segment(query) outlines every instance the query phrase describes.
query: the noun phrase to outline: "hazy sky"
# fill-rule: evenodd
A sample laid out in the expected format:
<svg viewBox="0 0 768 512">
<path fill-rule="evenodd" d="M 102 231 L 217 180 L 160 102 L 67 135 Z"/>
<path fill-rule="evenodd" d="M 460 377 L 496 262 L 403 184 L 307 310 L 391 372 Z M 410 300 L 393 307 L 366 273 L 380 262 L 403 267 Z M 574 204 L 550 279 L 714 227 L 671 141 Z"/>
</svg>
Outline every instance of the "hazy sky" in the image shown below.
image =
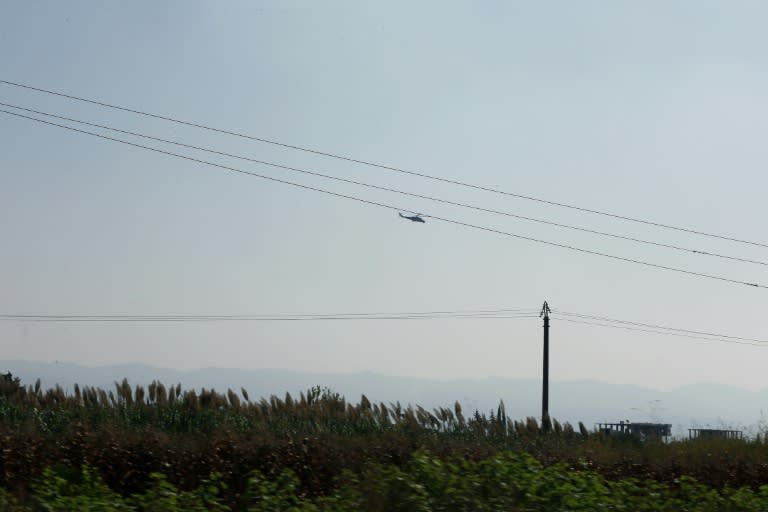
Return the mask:
<svg viewBox="0 0 768 512">
<path fill-rule="evenodd" d="M 768 88 L 768 4 L 748 1 L 310 2 L 5 1 L 0 4 L 0 79 L 24 83 L 272 139 L 561 202 L 766 243 Z M 139 150 L 0 114 L 0 314 L 242 314 L 384 312 L 540 307 L 545 299 L 562 310 L 748 337 L 768 338 L 764 325 L 768 291 L 633 265 L 430 220 L 420 225 L 399 219 L 395 212 Z M 366 371 L 424 377 L 538 377 L 541 366 L 541 321 L 533 319 L 321 322 L 82 324 L 0 322 L 1 359 L 63 360 L 92 365 L 138 361 L 167 367 L 264 367 L 339 372 Z M 768 261 L 768 250 L 647 227 L 433 182 L 99 108 L 0 84 L 0 101 L 418 193 L 696 249 Z M 552 379 L 594 379 L 664 388 L 703 380 L 763 388 L 768 349 L 659 336 L 561 322 L 555 314 L 552 325 Z M 332 182 L 234 160 L 195 154 L 227 165 L 453 219 L 635 259 L 753 282 L 768 283 L 766 267 L 683 253 L 559 229 Z"/>
</svg>

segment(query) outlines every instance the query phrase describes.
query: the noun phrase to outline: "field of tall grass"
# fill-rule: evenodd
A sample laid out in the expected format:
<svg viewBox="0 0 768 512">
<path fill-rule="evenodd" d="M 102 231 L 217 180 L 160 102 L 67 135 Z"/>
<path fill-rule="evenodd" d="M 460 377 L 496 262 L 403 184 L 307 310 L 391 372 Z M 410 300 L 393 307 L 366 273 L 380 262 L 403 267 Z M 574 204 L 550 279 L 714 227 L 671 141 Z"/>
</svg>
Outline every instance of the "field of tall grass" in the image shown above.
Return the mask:
<svg viewBox="0 0 768 512">
<path fill-rule="evenodd" d="M 606 504 L 617 495 L 660 496 L 673 501 L 696 493 L 698 502 L 729 503 L 729 508 L 684 509 L 676 510 L 768 510 L 768 465 L 768 444 L 763 436 L 747 440 L 705 439 L 646 444 L 631 438 L 601 435 L 581 424 L 575 427 L 555 421 L 515 420 L 506 417 L 503 404 L 489 414 L 462 411 L 459 405 L 431 410 L 398 404 L 371 403 L 364 395 L 354 404 L 329 389 L 313 388 L 297 396 L 251 399 L 246 391 L 188 390 L 155 382 L 145 388 L 118 381 L 112 390 L 76 386 L 69 395 L 59 387 L 43 390 L 38 382 L 27 386 L 9 374 L 0 378 L 0 487 L 7 504 L 18 502 L 20 507 L 62 498 L 84 486 L 127 507 L 101 510 L 144 510 L 136 504 L 162 486 L 179 500 L 205 504 L 205 492 L 216 492 L 209 502 L 234 510 L 284 510 L 279 508 L 254 508 L 262 495 L 289 496 L 308 510 L 342 510 L 343 495 L 350 504 L 378 495 L 377 501 L 404 500 L 428 505 L 401 510 L 452 510 L 433 503 L 444 494 L 467 495 L 468 511 L 494 496 L 509 510 L 557 510 L 561 508 L 540 508 L 531 500 L 548 490 L 530 474 L 537 474 L 560 490 L 548 498 L 553 503 L 570 494 L 594 493 Z M 452 482 L 452 489 L 438 490 L 441 478 Z M 738 500 L 764 508 L 737 508 Z M 605 510 L 647 510 L 612 507 Z M 570 504 L 562 510 L 582 510 Z"/>
</svg>

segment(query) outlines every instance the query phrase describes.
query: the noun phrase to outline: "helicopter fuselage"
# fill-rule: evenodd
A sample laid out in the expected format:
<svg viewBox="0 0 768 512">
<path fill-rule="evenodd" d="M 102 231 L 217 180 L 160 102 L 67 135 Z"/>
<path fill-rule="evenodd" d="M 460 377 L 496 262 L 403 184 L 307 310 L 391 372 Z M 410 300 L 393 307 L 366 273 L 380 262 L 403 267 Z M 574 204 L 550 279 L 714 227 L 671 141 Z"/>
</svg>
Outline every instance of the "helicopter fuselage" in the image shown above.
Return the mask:
<svg viewBox="0 0 768 512">
<path fill-rule="evenodd" d="M 404 218 L 405 219 L 411 220 L 412 222 L 425 223 L 425 220 L 418 215 L 410 216 L 403 215 L 402 213 L 399 213 L 400 217 Z"/>
</svg>

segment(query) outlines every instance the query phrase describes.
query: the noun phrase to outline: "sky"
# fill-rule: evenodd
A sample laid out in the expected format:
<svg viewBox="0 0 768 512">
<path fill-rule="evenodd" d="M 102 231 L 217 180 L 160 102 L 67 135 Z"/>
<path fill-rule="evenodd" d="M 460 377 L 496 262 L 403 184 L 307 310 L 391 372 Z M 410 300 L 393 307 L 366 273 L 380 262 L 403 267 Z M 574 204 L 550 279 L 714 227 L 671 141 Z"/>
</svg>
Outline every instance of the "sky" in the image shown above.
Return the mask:
<svg viewBox="0 0 768 512">
<path fill-rule="evenodd" d="M 335 154 L 562 203 L 764 243 L 768 113 L 767 6 L 764 2 L 675 1 L 381 2 L 136 1 L 124 3 L 9 0 L 0 4 L 0 80 L 20 83 Z M 705 381 L 762 389 L 768 349 L 568 323 L 557 310 L 768 340 L 763 322 L 768 290 L 638 265 L 439 221 L 435 216 L 552 242 L 746 282 L 768 284 L 766 266 L 686 253 L 547 226 L 179 148 L 172 150 L 263 175 L 388 204 L 426 217 L 426 224 L 410 223 L 392 210 L 142 150 L 0 113 L 0 314 L 151 315 L 260 315 L 540 308 L 545 299 L 553 307 L 550 372 L 553 380 L 596 380 L 665 389 Z M 1 358 L 100 365 L 135 362 L 180 369 L 207 367 L 276 368 L 329 372 L 362 372 L 433 378 L 536 377 L 541 373 L 542 320 L 534 318 L 284 322 L 82 323 L 0 321 Z M 766 262 L 768 249 L 667 230 L 411 176 L 121 112 L 0 83 L 1 102 L 409 192 L 612 233 Z M 130 136 L 125 139 L 168 149 Z"/>
</svg>

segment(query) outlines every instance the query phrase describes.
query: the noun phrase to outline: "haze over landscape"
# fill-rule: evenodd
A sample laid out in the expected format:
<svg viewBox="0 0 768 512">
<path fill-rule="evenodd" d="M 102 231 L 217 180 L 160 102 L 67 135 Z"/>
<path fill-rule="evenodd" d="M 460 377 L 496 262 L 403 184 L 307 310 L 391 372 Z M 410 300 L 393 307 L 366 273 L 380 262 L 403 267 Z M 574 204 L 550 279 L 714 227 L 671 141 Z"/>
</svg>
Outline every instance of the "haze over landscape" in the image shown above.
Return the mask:
<svg viewBox="0 0 768 512">
<path fill-rule="evenodd" d="M 766 400 L 764 321 L 768 290 L 743 283 L 767 284 L 765 234 L 768 150 L 763 140 L 768 121 L 767 4 L 756 2 L 529 2 L 525 3 L 367 2 L 142 2 L 118 3 L 9 1 L 0 8 L 0 102 L 445 200 L 693 249 L 694 254 L 439 203 L 89 128 L 95 132 L 275 178 L 400 207 L 404 215 L 423 214 L 426 224 L 411 223 L 390 210 L 163 155 L 0 113 L 0 315 L 266 315 L 273 320 L 213 321 L 48 321 L 0 318 L 1 367 L 27 379 L 56 367 L 29 363 L 72 363 L 72 373 L 106 386 L 134 371 L 139 382 L 154 370 L 199 388 L 256 376 L 263 394 L 301 391 L 315 375 L 356 400 L 362 392 L 387 402 L 424 400 L 436 406 L 467 398 L 483 410 L 504 400 L 510 415 L 536 416 L 540 400 L 541 322 L 536 316 L 545 299 L 553 307 L 551 341 L 552 416 L 569 420 L 657 420 L 677 424 L 758 425 Z M 758 243 L 736 243 L 477 190 L 150 118 L 23 88 L 22 84 L 447 179 Z M 273 316 L 495 310 L 526 310 L 516 314 L 439 318 L 275 320 Z M 443 222 L 436 217 L 685 271 L 687 275 Z M 596 316 L 728 336 L 708 340 L 669 335 L 686 333 L 597 320 Z M 113 376 L 102 378 L 83 367 L 106 367 Z M 568 322 L 579 319 L 638 331 Z M 701 252 L 730 255 L 750 262 L 712 257 Z"/>
</svg>

